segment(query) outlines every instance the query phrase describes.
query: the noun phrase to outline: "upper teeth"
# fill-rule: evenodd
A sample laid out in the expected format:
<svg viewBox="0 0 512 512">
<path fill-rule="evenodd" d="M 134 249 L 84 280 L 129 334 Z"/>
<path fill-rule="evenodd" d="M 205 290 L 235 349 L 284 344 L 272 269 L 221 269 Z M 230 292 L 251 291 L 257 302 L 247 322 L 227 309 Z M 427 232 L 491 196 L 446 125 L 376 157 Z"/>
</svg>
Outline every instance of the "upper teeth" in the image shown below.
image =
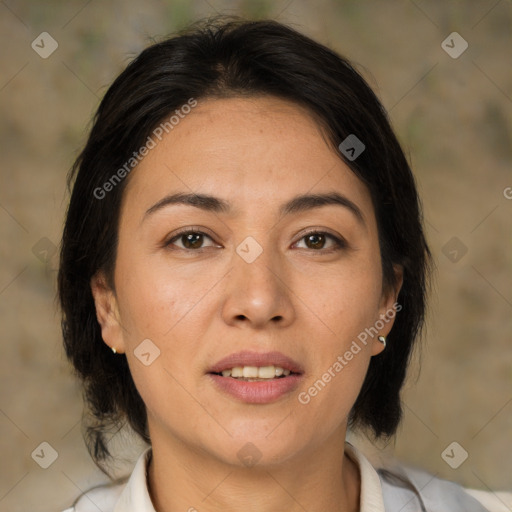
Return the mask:
<svg viewBox="0 0 512 512">
<path fill-rule="evenodd" d="M 284 369 L 280 366 L 266 366 L 260 367 L 252 366 L 234 367 L 230 369 L 222 370 L 222 377 L 230 377 L 261 378 L 265 378 L 269 379 L 283 375 L 287 376 L 291 373 L 289 369 Z"/>
</svg>

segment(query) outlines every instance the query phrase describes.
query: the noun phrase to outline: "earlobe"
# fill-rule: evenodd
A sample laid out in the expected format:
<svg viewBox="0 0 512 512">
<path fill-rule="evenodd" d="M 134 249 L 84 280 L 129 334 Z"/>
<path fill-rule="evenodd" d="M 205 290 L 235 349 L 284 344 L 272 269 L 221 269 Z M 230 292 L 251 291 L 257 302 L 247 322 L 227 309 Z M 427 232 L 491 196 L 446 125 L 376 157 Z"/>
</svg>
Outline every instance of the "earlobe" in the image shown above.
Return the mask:
<svg viewBox="0 0 512 512">
<path fill-rule="evenodd" d="M 378 355 L 386 349 L 386 343 L 387 345 L 386 336 L 384 335 L 379 335 L 374 338 L 372 346 L 372 350 L 371 355 L 374 356 Z"/>
<path fill-rule="evenodd" d="M 378 355 L 384 350 L 386 349 L 386 339 L 393 326 L 397 312 L 400 311 L 401 307 L 398 303 L 398 296 L 403 283 L 403 267 L 400 265 L 394 265 L 395 281 L 393 285 L 383 292 L 381 304 L 379 311 L 380 318 L 376 323 L 376 325 L 379 329 L 379 335 L 375 337 L 372 349 L 372 356 Z"/>
<path fill-rule="evenodd" d="M 116 353 L 124 352 L 125 350 L 116 297 L 112 289 L 108 286 L 107 281 L 103 272 L 99 272 L 91 278 L 90 285 L 95 305 L 97 321 L 100 325 L 104 342 Z"/>
<path fill-rule="evenodd" d="M 379 336 L 374 338 L 372 345 L 372 347 L 371 356 L 375 356 L 379 354 L 385 350 L 386 348 L 386 342 L 382 342 L 379 338 L 383 337 L 385 341 L 386 337 L 384 336 L 379 335 Z"/>
</svg>

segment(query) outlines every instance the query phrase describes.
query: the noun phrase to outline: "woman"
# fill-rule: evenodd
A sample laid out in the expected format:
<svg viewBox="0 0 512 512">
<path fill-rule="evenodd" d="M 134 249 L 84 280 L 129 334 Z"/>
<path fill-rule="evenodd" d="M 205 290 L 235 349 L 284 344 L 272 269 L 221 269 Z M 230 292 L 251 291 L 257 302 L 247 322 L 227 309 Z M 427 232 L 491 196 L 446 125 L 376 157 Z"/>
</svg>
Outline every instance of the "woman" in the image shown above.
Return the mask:
<svg viewBox="0 0 512 512">
<path fill-rule="evenodd" d="M 413 176 L 379 101 L 361 76 L 339 54 L 274 21 L 249 22 L 219 18 L 195 26 L 142 52 L 113 83 L 100 104 L 88 142 L 69 175 L 69 185 L 74 182 L 62 243 L 59 288 L 66 353 L 83 382 L 93 422 L 87 425 L 87 444 L 93 458 L 101 468 L 110 456 L 106 434 L 126 423 L 148 444 L 128 481 L 92 490 L 68 510 L 138 511 L 299 510 L 379 511 L 438 510 L 482 511 L 489 510 L 460 486 L 405 468 L 376 471 L 356 448 L 344 440 L 348 429 L 365 431 L 379 439 L 393 436 L 401 419 L 400 393 L 413 344 L 422 327 L 431 264 Z"/>
</svg>

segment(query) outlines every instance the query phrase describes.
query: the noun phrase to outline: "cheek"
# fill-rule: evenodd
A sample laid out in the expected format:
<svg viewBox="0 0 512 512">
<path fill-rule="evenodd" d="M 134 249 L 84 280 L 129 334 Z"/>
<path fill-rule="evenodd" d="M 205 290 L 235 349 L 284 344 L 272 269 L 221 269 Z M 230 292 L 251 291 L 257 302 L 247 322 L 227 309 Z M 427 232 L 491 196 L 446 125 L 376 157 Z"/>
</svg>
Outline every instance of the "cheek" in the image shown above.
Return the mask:
<svg viewBox="0 0 512 512">
<path fill-rule="evenodd" d="M 321 322 L 319 330 L 312 337 L 315 341 L 316 350 L 312 354 L 315 370 L 308 380 L 302 393 L 298 398 L 305 415 L 317 417 L 316 423 L 319 434 L 325 435 L 345 421 L 358 395 L 367 372 L 372 353 L 372 338 L 366 334 L 366 330 L 372 327 L 378 318 L 378 308 L 380 296 L 380 286 L 375 285 L 381 274 L 366 264 L 366 271 L 351 267 L 337 273 L 336 278 L 325 282 L 325 297 L 319 301 L 319 295 L 315 295 L 316 304 Z"/>
<path fill-rule="evenodd" d="M 378 314 L 381 294 L 381 278 L 380 261 L 369 250 L 365 255 L 361 254 L 337 268 L 336 272 L 309 280 L 309 285 L 316 281 L 318 288 L 306 300 L 311 309 L 318 313 L 318 327 L 313 338 L 317 349 L 312 355 L 315 359 L 315 373 L 307 384 L 312 387 L 305 400 L 311 397 L 318 405 L 322 402 L 332 403 L 334 408 L 323 409 L 319 414 L 332 415 L 344 415 L 347 411 L 346 406 L 351 406 L 356 398 L 365 376 L 371 356 L 373 338 L 367 334 L 379 318 Z M 314 400 L 315 392 L 320 398 Z"/>
<path fill-rule="evenodd" d="M 172 268 L 161 259 L 139 258 L 134 257 L 130 262 L 120 260 L 118 265 L 119 299 L 120 314 L 126 326 L 130 344 L 136 343 L 140 339 L 148 338 L 157 340 L 161 340 L 170 334 L 178 323 L 190 313 L 205 294 L 208 289 L 208 274 L 204 272 L 205 278 L 199 279 L 188 271 Z"/>
<path fill-rule="evenodd" d="M 300 296 L 304 296 L 306 304 L 311 304 L 311 309 L 315 311 L 333 336 L 333 343 L 341 348 L 346 342 L 374 323 L 377 319 L 382 290 L 381 284 L 382 278 L 380 267 L 380 260 L 368 252 L 365 254 L 359 253 L 320 273 L 317 268 L 314 274 L 312 269 L 309 275 L 314 277 L 303 278 L 308 274 L 304 272 L 297 286 L 303 287 Z"/>
</svg>

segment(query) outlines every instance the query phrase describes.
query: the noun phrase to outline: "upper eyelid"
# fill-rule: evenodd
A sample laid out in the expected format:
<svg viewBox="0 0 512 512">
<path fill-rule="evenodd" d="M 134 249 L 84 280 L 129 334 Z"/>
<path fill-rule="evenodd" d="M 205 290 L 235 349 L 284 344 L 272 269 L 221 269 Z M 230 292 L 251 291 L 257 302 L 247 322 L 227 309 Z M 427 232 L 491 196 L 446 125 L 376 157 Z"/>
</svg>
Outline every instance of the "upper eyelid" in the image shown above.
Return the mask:
<svg viewBox="0 0 512 512">
<path fill-rule="evenodd" d="M 181 231 L 169 238 L 165 245 L 167 245 L 185 235 L 192 233 L 195 234 L 199 234 L 210 238 L 214 243 L 215 241 L 213 237 L 207 233 L 200 230 L 192 230 L 188 229 L 188 230 Z"/>
</svg>

